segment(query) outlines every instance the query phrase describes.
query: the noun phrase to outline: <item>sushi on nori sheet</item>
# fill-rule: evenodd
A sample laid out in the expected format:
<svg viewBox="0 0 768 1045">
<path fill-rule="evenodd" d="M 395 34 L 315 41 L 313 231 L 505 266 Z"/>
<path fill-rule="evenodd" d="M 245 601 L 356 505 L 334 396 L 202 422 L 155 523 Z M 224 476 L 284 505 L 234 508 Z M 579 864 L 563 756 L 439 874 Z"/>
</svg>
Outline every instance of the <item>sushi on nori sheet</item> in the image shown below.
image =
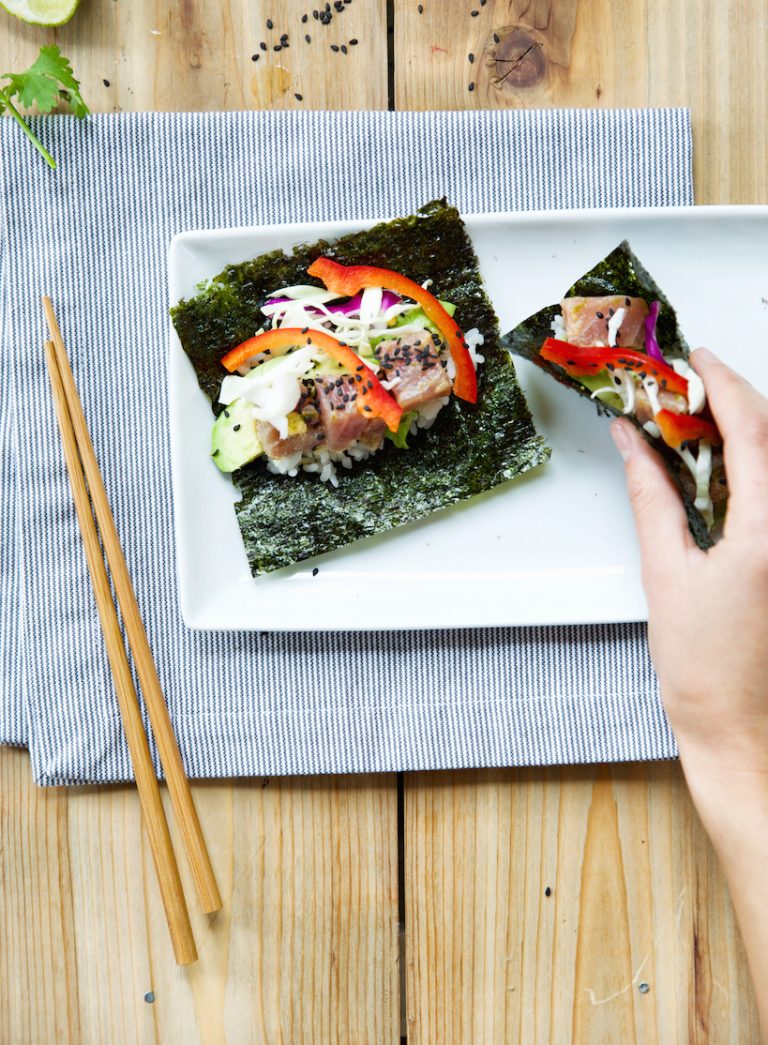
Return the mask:
<svg viewBox="0 0 768 1045">
<path fill-rule="evenodd" d="M 508 353 L 501 347 L 497 319 L 484 290 L 472 244 L 456 210 L 437 200 L 408 218 L 394 220 L 334 241 L 296 247 L 290 255 L 278 251 L 226 269 L 191 299 L 182 301 L 170 311 L 180 340 L 214 409 L 212 461 L 232 477 L 242 496 L 235 509 L 253 574 L 268 572 L 416 520 L 496 486 L 549 459 L 549 450 L 535 431 Z"/>
</svg>

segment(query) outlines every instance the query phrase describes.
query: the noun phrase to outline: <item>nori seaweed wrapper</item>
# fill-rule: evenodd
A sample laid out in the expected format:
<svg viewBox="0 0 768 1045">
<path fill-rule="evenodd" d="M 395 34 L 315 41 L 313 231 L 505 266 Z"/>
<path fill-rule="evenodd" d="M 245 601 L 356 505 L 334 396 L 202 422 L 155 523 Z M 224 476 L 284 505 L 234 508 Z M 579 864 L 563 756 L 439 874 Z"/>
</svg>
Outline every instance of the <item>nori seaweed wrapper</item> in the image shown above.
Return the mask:
<svg viewBox="0 0 768 1045">
<path fill-rule="evenodd" d="M 563 296 L 603 296 L 616 294 L 644 298 L 649 305 L 654 300 L 661 302 L 655 336 L 666 359 L 688 358 L 689 349 L 680 329 L 675 311 L 662 291 L 630 248 L 625 240 L 606 257 L 578 280 Z M 540 310 L 503 336 L 502 343 L 509 351 L 530 361 L 560 382 L 590 400 L 600 414 L 606 413 L 623 416 L 621 411 L 609 403 L 591 399 L 591 391 L 557 365 L 541 358 L 540 350 L 546 338 L 553 336 L 552 322 L 561 311 L 559 302 Z M 695 492 L 691 475 L 675 451 L 660 440 L 649 437 L 635 417 L 628 417 L 662 456 L 673 479 L 680 490 L 685 505 L 691 531 L 698 545 L 705 549 L 711 547 L 714 542 L 704 519 L 694 506 Z M 713 449 L 713 485 L 724 476 L 721 452 Z"/>
<path fill-rule="evenodd" d="M 437 510 L 490 489 L 546 461 L 551 453 L 535 429 L 508 353 L 501 346 L 497 319 L 482 284 L 475 252 L 457 211 L 442 200 L 428 204 L 413 216 L 388 222 L 334 241 L 297 246 L 290 255 L 279 250 L 225 269 L 197 296 L 170 309 L 174 325 L 206 395 L 215 405 L 224 371 L 220 361 L 227 351 L 252 335 L 265 321 L 259 310 L 268 293 L 283 286 L 317 282 L 306 275 L 307 268 L 321 254 L 345 264 L 367 264 L 397 270 L 419 283 L 432 279 L 432 293 L 456 305 L 455 319 L 464 332 L 477 327 L 485 338 L 481 351 L 485 358 L 478 371 L 478 402 L 475 407 L 452 396 L 431 428 L 409 437 L 406 451 L 388 442 L 373 456 L 348 470 L 338 467 L 338 489 L 301 470 L 296 477 L 273 476 L 258 459 L 232 475 L 243 498 L 234 506 L 253 575 L 283 567 L 427 516 Z"/>
</svg>

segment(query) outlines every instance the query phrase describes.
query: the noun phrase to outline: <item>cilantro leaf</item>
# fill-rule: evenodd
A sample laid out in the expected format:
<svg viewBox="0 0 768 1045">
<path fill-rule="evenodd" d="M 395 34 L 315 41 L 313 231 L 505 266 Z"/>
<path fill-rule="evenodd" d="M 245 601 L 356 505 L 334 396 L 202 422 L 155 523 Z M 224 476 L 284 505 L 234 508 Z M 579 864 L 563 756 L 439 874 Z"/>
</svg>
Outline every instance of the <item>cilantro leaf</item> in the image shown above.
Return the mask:
<svg viewBox="0 0 768 1045">
<path fill-rule="evenodd" d="M 19 124 L 22 130 L 51 167 L 55 169 L 56 163 L 18 111 L 12 100 L 15 96 L 22 107 L 29 107 L 36 104 L 41 113 L 50 113 L 61 99 L 65 101 L 75 116 L 82 119 L 90 112 L 80 92 L 80 83 L 75 79 L 68 59 L 62 55 L 56 45 L 42 46 L 36 61 L 26 71 L 18 74 L 8 73 L 2 74 L 9 82 L 0 87 L 0 115 L 6 109 Z"/>
<path fill-rule="evenodd" d="M 80 93 L 80 84 L 74 77 L 69 60 L 61 54 L 57 45 L 42 46 L 36 61 L 26 71 L 18 74 L 4 74 L 10 81 L 5 90 L 6 97 L 16 95 L 23 107 L 31 107 L 35 102 L 42 113 L 50 113 L 63 96 L 76 116 L 82 118 L 90 112 Z"/>
</svg>

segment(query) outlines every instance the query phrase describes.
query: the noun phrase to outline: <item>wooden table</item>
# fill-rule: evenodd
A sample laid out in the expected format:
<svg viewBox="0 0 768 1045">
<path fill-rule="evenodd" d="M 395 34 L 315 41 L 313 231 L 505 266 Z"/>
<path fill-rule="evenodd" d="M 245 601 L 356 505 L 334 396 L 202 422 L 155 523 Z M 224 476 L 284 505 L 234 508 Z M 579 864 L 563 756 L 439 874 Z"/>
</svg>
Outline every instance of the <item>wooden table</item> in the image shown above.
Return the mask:
<svg viewBox="0 0 768 1045">
<path fill-rule="evenodd" d="M 395 775 L 199 784 L 194 788 L 227 905 L 218 916 L 194 918 L 201 960 L 186 971 L 174 966 L 135 794 L 130 787 L 40 791 L 32 786 L 27 753 L 0 752 L 0 1035 L 2 1043 L 245 1042 L 387 1043 L 404 1035 L 418 1043 L 758 1042 L 753 994 L 723 879 L 675 764 L 409 774 L 399 783 Z M 43 42 L 57 42 L 72 61 L 93 110 L 251 108 L 423 108 L 689 105 L 693 113 L 696 196 L 698 203 L 768 203 L 768 10 L 763 0 L 732 0 L 726 11 L 703 0 L 602 0 L 422 1 L 354 0 L 326 26 L 313 18 L 310 0 L 232 0 L 222 4 L 191 0 L 85 0 L 72 23 L 58 31 L 34 30 L 0 13 L 0 69 L 25 68 Z M 289 49 L 273 50 L 283 32 L 289 32 Z"/>
</svg>

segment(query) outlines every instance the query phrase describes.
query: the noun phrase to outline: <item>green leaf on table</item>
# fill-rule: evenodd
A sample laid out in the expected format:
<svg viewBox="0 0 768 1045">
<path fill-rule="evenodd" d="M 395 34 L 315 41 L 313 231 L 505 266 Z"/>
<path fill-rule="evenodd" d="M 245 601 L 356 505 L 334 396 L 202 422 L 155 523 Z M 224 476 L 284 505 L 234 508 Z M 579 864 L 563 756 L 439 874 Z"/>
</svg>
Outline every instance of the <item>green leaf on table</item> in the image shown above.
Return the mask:
<svg viewBox="0 0 768 1045">
<path fill-rule="evenodd" d="M 3 88 L 6 99 L 15 95 L 23 106 L 29 108 L 36 103 L 40 112 L 50 113 L 62 97 L 67 103 L 76 117 L 83 118 L 90 112 L 80 92 L 80 83 L 75 79 L 69 60 L 63 56 L 56 45 L 42 47 L 36 60 L 26 71 L 17 74 L 11 73 L 3 74 L 11 81 Z"/>
</svg>

